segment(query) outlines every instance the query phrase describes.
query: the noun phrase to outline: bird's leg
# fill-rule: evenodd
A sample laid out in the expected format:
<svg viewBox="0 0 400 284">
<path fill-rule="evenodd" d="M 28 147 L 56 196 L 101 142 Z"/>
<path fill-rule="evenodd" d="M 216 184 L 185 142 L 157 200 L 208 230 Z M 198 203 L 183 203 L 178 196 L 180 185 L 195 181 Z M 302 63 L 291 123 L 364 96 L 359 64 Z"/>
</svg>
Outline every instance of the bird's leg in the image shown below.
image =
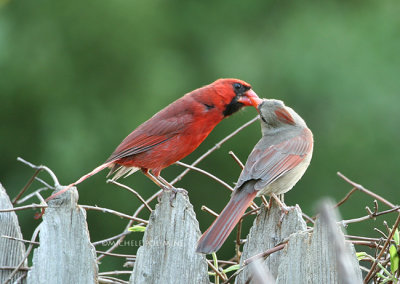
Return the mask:
<svg viewBox="0 0 400 284">
<path fill-rule="evenodd" d="M 158 186 L 162 189 L 165 190 L 171 190 L 173 189 L 164 184 L 151 173 L 150 172 L 148 169 L 144 169 L 142 170 L 144 174 Z"/>
<path fill-rule="evenodd" d="M 286 206 L 283 201 L 283 200 L 281 200 L 276 194 L 272 193 L 271 196 L 277 203 L 283 212 L 284 211 L 285 213 L 289 213 L 288 212 L 290 208 L 291 207 Z M 282 196 L 282 199 L 283 199 L 283 194 L 279 196 Z"/>
<path fill-rule="evenodd" d="M 187 191 L 183 189 L 178 189 L 173 186 L 160 176 L 156 176 L 151 173 L 148 169 L 142 169 L 143 173 L 150 179 L 158 186 L 164 191 L 171 191 L 174 193 L 173 194 L 170 199 L 171 207 L 172 205 L 172 201 L 176 196 L 177 193 L 180 192 L 187 195 Z M 160 199 L 161 195 L 159 195 L 158 200 L 160 203 Z"/>
<path fill-rule="evenodd" d="M 187 191 L 185 189 L 181 188 L 176 188 L 163 178 L 161 176 L 157 176 L 158 180 L 164 184 L 168 185 L 175 194 L 179 192 L 183 193 L 183 194 L 187 195 Z"/>
<path fill-rule="evenodd" d="M 280 196 L 282 199 L 282 201 L 276 194 L 272 193 L 271 195 L 271 199 L 272 198 L 276 201 L 279 206 L 281 210 L 280 224 L 281 224 L 285 215 L 287 215 L 290 209 L 290 207 L 286 206 L 283 201 L 283 195 L 282 193 Z M 271 205 L 271 202 L 270 203 Z"/>
</svg>

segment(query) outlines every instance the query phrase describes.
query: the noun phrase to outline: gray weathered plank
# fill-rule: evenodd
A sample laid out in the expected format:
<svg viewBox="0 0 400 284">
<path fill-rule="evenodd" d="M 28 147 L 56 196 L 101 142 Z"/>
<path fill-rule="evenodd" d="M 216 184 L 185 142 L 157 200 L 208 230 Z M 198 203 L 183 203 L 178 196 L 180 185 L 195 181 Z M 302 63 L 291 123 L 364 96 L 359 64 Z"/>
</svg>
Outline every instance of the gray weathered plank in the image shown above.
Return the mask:
<svg viewBox="0 0 400 284">
<path fill-rule="evenodd" d="M 291 207 L 288 213 L 281 220 L 282 212 L 279 207 L 275 202 L 272 202 L 270 211 L 263 206 L 260 213 L 255 220 L 248 236 L 246 244 L 244 246 L 240 263 L 243 264 L 243 261 L 251 257 L 274 247 L 293 233 L 306 229 L 306 225 L 302 217 L 302 213 L 299 207 Z M 281 256 L 282 252 L 276 252 L 268 257 L 264 262 L 272 276 L 277 278 L 279 260 Z M 253 277 L 250 267 L 246 267 L 236 278 L 236 283 L 248 283 L 247 281 Z"/>
<path fill-rule="evenodd" d="M 362 283 L 362 277 L 353 245 L 345 241 L 343 233 L 333 217 L 333 213 L 326 212 L 317 218 L 313 232 L 301 232 L 292 234 L 280 260 L 277 283 L 322 283 L 326 284 L 341 283 L 349 283 L 353 284 Z"/>
<path fill-rule="evenodd" d="M 192 206 L 189 201 L 188 197 L 183 194 L 178 193 L 175 198 L 171 198 L 172 192 L 163 192 L 160 203 L 152 213 L 145 233 L 143 239 L 143 245 L 138 250 L 133 272 L 129 283 L 209 283 L 207 271 L 207 264 L 204 256 L 195 252 L 196 244 L 200 236 L 199 226 Z"/>
<path fill-rule="evenodd" d="M 241 259 L 241 264 L 246 259 L 273 247 L 287 237 L 288 243 L 284 249 L 269 256 L 264 262 L 268 269 L 275 278 L 278 284 L 303 284 L 317 283 L 332 284 L 341 283 L 345 284 L 362 283 L 361 271 L 359 267 L 354 248 L 351 244 L 345 241 L 343 233 L 335 218 L 335 212 L 331 209 L 333 205 L 324 204 L 324 209 L 317 219 L 312 231 L 307 231 L 299 208 L 292 209 L 283 219 L 283 221 L 279 226 L 280 210 L 275 204 L 268 213 L 263 209 L 257 217 L 249 234 L 248 241 L 245 245 Z M 249 265 L 236 277 L 236 283 L 260 283 L 261 278 Z M 262 271 L 261 266 L 258 273 Z"/>
<path fill-rule="evenodd" d="M 0 212 L 0 265 L 2 267 L 16 267 L 21 261 L 25 253 L 25 247 L 23 243 L 19 241 L 3 238 L 1 236 L 10 236 L 16 238 L 23 239 L 17 216 L 14 212 Z M 1 183 L 0 184 L 0 209 L 8 209 L 13 208 L 12 204 L 6 192 Z M 0 283 L 3 283 L 8 277 L 13 270 L 6 270 L 0 269 Z M 11 284 L 28 272 L 23 271 L 17 273 L 11 280 Z M 26 283 L 26 278 L 24 278 L 17 283 Z M 27 267 L 27 260 L 22 267 Z"/>
<path fill-rule="evenodd" d="M 97 283 L 98 273 L 98 269 L 95 250 L 90 242 L 86 219 L 86 214 L 84 210 L 77 205 L 78 195 L 76 188 L 71 188 L 70 190 L 57 197 L 49 202 L 40 227 L 40 246 L 34 251 L 33 264 L 32 270 L 28 274 L 28 283 Z M 59 187 L 57 191 L 62 189 L 64 187 Z"/>
</svg>

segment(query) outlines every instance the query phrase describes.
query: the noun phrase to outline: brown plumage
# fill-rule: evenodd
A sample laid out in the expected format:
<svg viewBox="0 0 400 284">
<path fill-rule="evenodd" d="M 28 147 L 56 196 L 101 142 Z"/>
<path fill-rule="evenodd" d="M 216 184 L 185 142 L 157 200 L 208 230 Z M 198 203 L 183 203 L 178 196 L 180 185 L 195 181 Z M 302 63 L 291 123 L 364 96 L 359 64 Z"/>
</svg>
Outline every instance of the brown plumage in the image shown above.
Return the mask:
<svg viewBox="0 0 400 284">
<path fill-rule="evenodd" d="M 228 204 L 207 231 L 203 234 L 198 243 L 197 252 L 206 253 L 216 252 L 222 245 L 241 217 L 255 197 L 262 195 L 281 194 L 290 190 L 302 176 L 306 170 L 311 160 L 313 147 L 313 136 L 311 131 L 307 127 L 303 119 L 290 108 L 285 106 L 281 100 L 258 100 L 258 108 L 261 120 L 262 137 L 249 156 L 245 166 L 239 178 L 234 191 Z"/>
</svg>

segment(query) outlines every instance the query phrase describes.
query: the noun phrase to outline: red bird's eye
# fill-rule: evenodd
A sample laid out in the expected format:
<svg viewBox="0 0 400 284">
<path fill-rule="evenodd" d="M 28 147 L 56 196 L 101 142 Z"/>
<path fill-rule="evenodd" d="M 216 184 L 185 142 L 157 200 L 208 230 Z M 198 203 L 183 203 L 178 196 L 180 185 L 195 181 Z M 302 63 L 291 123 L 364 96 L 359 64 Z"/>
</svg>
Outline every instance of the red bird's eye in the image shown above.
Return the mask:
<svg viewBox="0 0 400 284">
<path fill-rule="evenodd" d="M 235 90 L 240 91 L 243 87 L 243 85 L 239 83 L 234 83 L 233 88 L 234 86 Z"/>
</svg>

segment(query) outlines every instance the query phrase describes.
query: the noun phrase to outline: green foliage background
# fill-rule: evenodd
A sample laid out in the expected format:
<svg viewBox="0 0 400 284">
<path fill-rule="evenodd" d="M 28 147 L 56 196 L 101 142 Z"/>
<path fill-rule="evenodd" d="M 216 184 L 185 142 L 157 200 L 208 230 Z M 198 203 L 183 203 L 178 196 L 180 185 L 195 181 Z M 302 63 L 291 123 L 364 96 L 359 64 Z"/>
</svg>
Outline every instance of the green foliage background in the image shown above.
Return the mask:
<svg viewBox="0 0 400 284">
<path fill-rule="evenodd" d="M 299 204 L 304 212 L 313 215 L 319 199 L 328 196 L 338 200 L 351 188 L 336 176 L 337 170 L 394 202 L 399 202 L 400 160 L 399 140 L 400 104 L 400 5 L 397 0 L 329 1 L 152 1 L 92 0 L 82 1 L 60 0 L 12 1 L 0 0 L 0 115 L 1 151 L 0 180 L 13 198 L 33 172 L 15 160 L 18 155 L 36 164 L 44 164 L 53 169 L 63 184 L 68 184 L 103 162 L 127 134 L 159 110 L 185 93 L 222 77 L 235 77 L 248 81 L 260 97 L 282 99 L 305 119 L 315 136 L 315 150 L 311 166 L 302 180 L 285 198 L 288 205 Z M 254 124 L 226 144 L 199 165 L 230 183 L 236 182 L 240 170 L 227 153 L 231 149 L 244 161 L 260 136 L 259 126 Z M 197 173 L 191 173 L 178 185 L 188 190 L 203 232 L 213 219 L 199 209 L 203 203 L 219 213 L 229 198 L 229 193 L 220 185 Z M 128 193 L 106 183 L 104 172 L 84 182 L 80 187 L 80 203 L 108 207 L 130 214 L 140 203 Z M 256 115 L 255 110 L 248 108 L 221 123 L 200 147 L 183 161 L 191 162 L 229 133 Z M 93 241 L 105 238 L 122 229 L 126 221 L 100 213 L 87 212 Z M 373 200 L 358 193 L 340 209 L 346 219 L 362 216 L 366 205 L 371 205 Z M 158 189 L 139 173 L 123 181 L 147 198 Z M 29 238 L 33 228 L 39 221 L 33 220 L 33 211 L 20 213 L 25 238 Z M 373 234 L 371 226 L 380 226 L 381 222 L 371 222 L 353 225 L 349 230 L 353 234 Z M 183 168 L 172 166 L 162 172 L 164 177 L 172 180 Z M 232 236 L 218 255 L 225 257 L 232 255 Z M 117 268 L 120 262 L 112 258 L 104 262 L 109 269 Z M 135 233 L 130 238 L 140 240 L 141 234 Z M 137 249 L 129 248 L 131 254 Z"/>
</svg>

